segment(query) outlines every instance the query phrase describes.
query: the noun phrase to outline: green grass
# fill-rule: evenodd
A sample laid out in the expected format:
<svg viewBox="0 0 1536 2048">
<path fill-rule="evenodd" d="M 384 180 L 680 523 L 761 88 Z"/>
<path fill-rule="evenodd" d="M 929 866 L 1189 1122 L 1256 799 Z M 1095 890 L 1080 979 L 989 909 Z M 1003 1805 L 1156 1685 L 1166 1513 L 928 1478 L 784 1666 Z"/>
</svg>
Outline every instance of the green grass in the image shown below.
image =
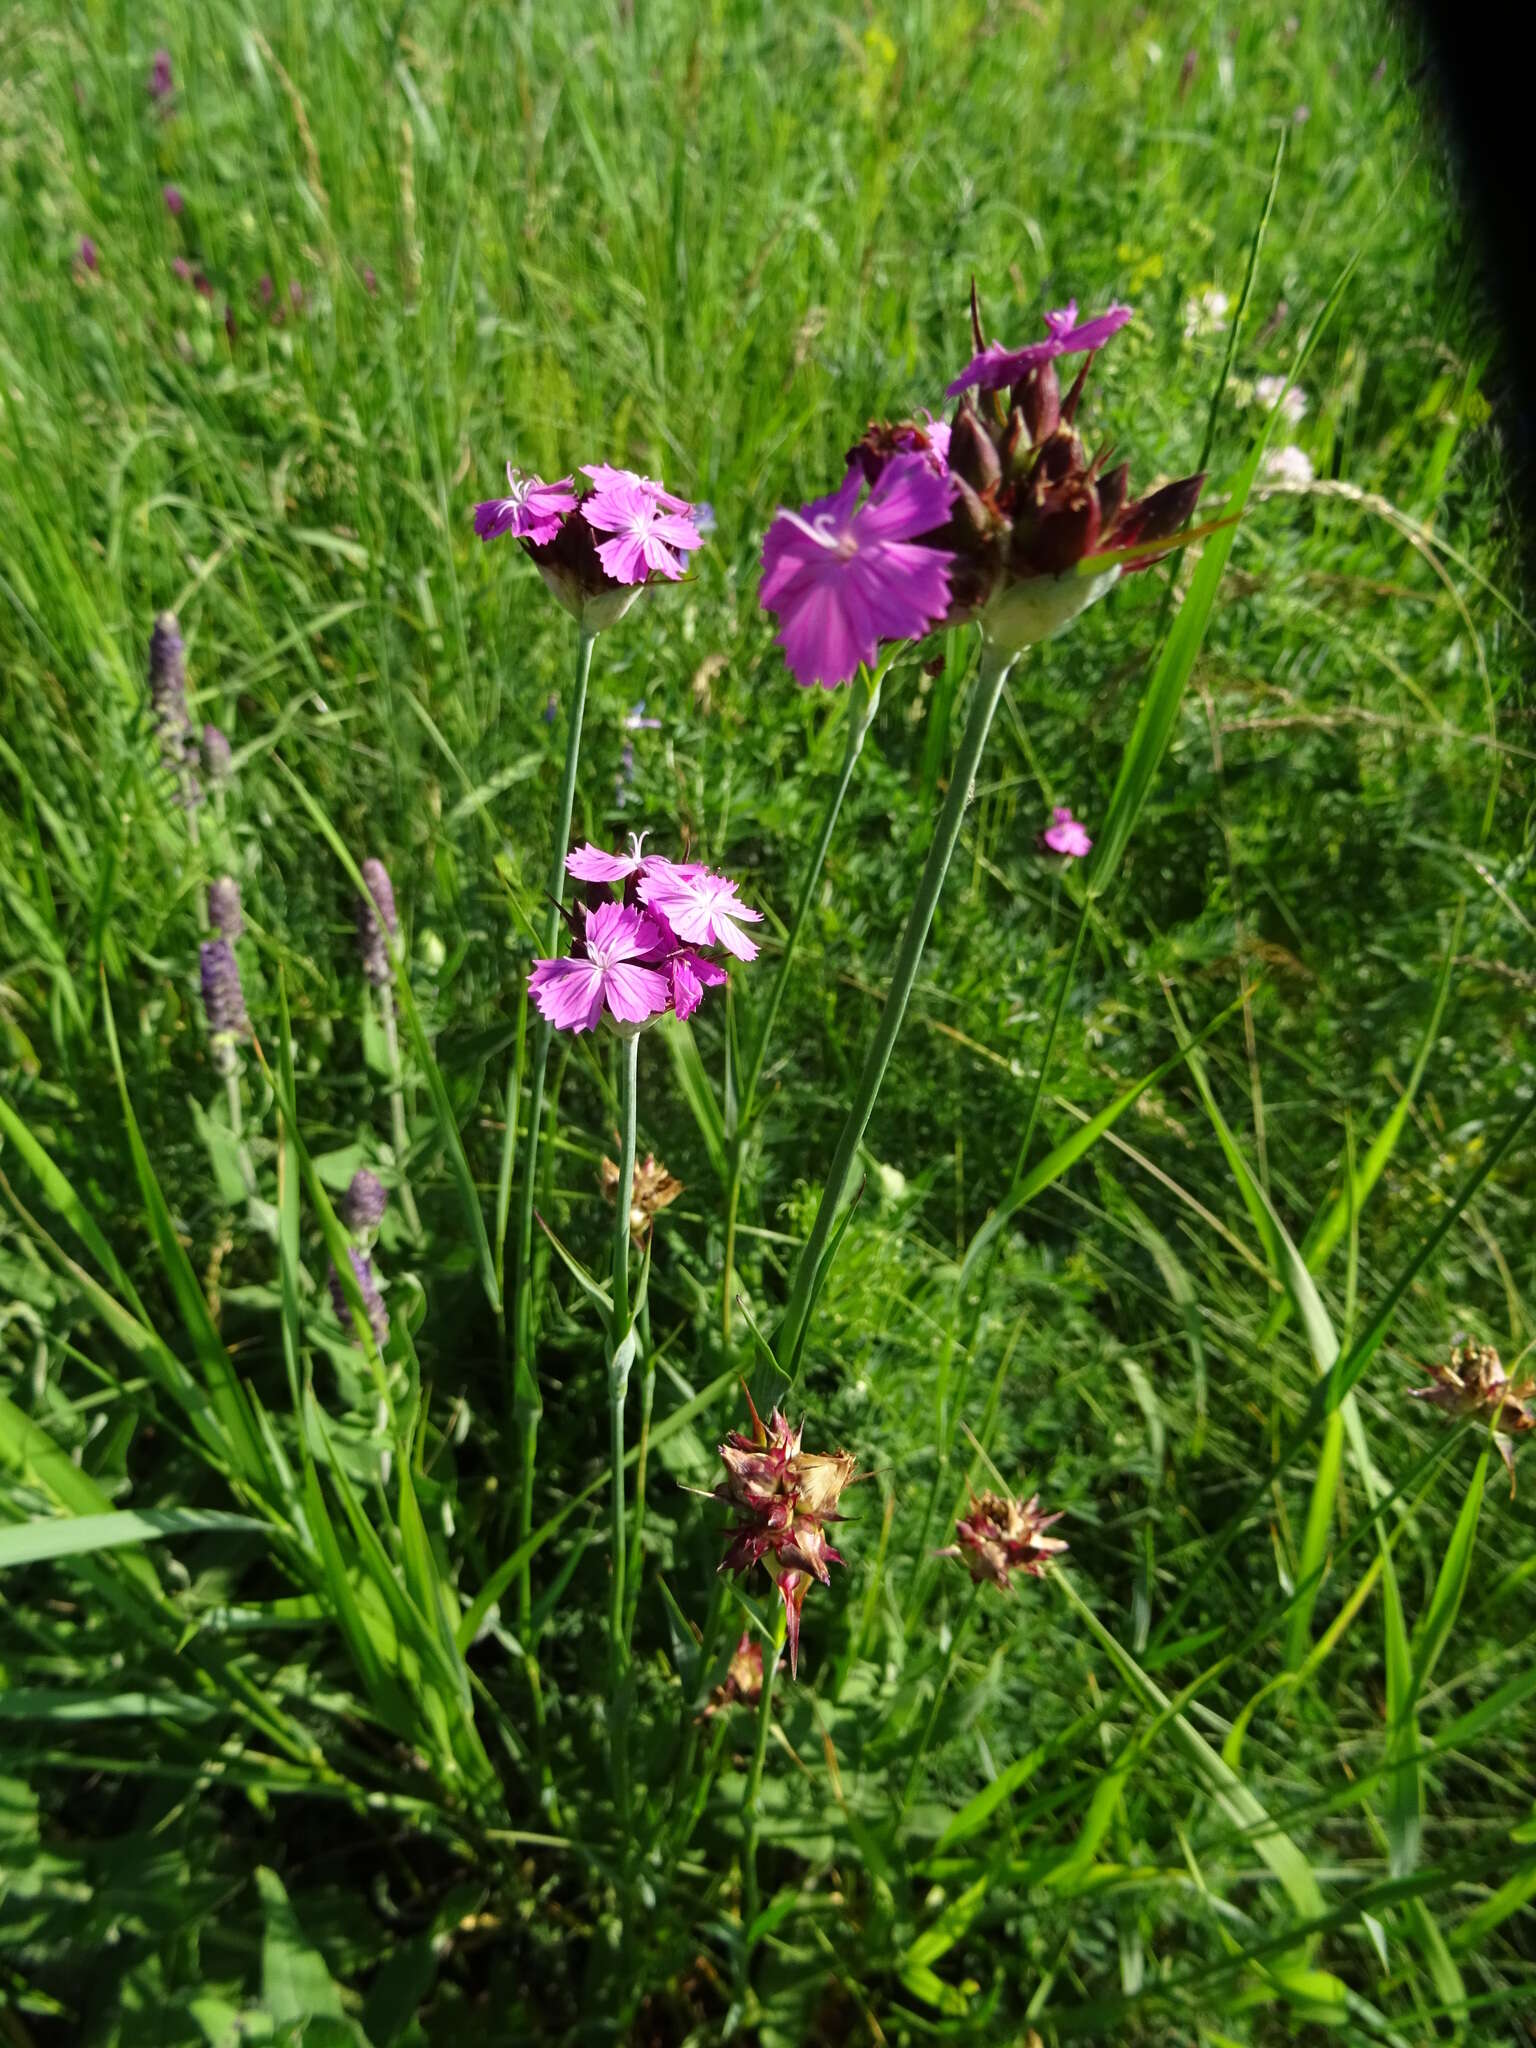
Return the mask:
<svg viewBox="0 0 1536 2048">
<path fill-rule="evenodd" d="M 1159 6 L 650 4 L 59 11 L 24 2 L 0 22 L 0 2032 L 15 2044 L 678 2042 L 1497 2042 L 1533 2011 L 1536 1545 L 1485 1441 L 1404 1397 L 1461 1328 L 1517 1359 L 1532 1337 L 1530 655 L 1497 349 L 1412 37 L 1374 5 Z M 759 542 L 775 506 L 829 489 L 864 421 L 933 404 L 966 352 L 973 273 L 993 332 L 1024 339 L 1044 305 L 1132 300 L 1139 317 L 1096 364 L 1084 418 L 1148 482 L 1210 460 L 1209 511 L 1232 503 L 1263 424 L 1252 382 L 1285 369 L 1340 289 L 1301 376 L 1313 487 L 1280 492 L 1262 467 L 1240 526 L 1123 586 L 1014 671 L 995 722 L 799 1370 L 808 1446 L 858 1454 L 840 1571 L 807 1598 L 799 1681 L 780 1671 L 769 1712 L 700 1713 L 743 1626 L 774 1636 L 770 1581 L 722 1582 L 714 1446 L 758 1380 L 863 1059 L 966 716 L 975 650 L 960 634 L 895 663 L 856 766 L 744 1127 L 736 1112 L 809 851 L 843 760 L 848 702 L 793 687 L 755 599 Z M 543 919 L 575 636 L 512 546 L 479 547 L 468 516 L 510 457 L 550 475 L 594 459 L 632 464 L 713 505 L 719 524 L 689 583 L 647 598 L 596 646 L 572 836 L 689 838 L 766 912 L 764 957 L 692 1024 L 640 1042 L 638 1136 L 686 1185 L 656 1229 L 627 1410 L 628 1560 L 612 1656 L 605 1278 L 621 1067 L 612 1040 L 553 1046 L 533 1270 L 537 1378 L 512 1373 L 519 1174 L 533 1048 L 522 985 Z M 156 762 L 143 650 L 161 607 L 187 631 L 196 713 L 231 733 L 238 772 L 194 844 Z M 986 1467 L 1065 1514 L 1065 1570 L 1000 1599 L 933 1555 Z M 245 892 L 242 968 L 262 1056 L 244 1059 L 238 1142 L 196 1002 L 200 890 L 226 864 Z M 383 856 L 402 904 L 399 1012 L 409 1156 L 395 1157 L 388 1043 L 352 943 L 353 865 Z M 328 1300 L 341 1191 L 360 1162 L 411 1188 L 382 1227 L 390 1342 Z M 1185 300 L 1211 286 L 1238 302 L 1283 131 L 1287 144 L 1229 382 L 1223 333 L 1185 338 Z M 1064 800 L 1103 838 L 1089 874 L 1048 867 L 1034 835 Z M 176 71 L 168 111 L 145 91 L 159 43 Z"/>
</svg>

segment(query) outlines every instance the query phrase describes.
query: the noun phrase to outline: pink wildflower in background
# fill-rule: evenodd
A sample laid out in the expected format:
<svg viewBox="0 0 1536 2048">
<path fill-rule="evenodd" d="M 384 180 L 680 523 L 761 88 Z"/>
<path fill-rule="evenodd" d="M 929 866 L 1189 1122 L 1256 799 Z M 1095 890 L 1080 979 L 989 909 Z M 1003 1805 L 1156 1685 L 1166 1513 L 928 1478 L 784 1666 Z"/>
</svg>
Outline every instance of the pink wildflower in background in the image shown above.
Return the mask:
<svg viewBox="0 0 1536 2048">
<path fill-rule="evenodd" d="M 174 216 L 179 216 L 184 210 L 184 199 L 179 187 L 174 184 L 166 184 L 162 189 L 162 198 L 167 211 Z"/>
<path fill-rule="evenodd" d="M 1132 318 L 1132 308 L 1118 304 L 1078 326 L 1076 301 L 1071 301 L 1065 309 L 1045 312 L 1048 339 L 1010 351 L 994 341 L 981 350 L 947 388 L 948 396 L 958 396 L 969 389 L 1002 390 L 1012 386 L 1028 371 L 1063 355 L 1096 351 Z"/>
<path fill-rule="evenodd" d="M 548 484 L 535 476 L 524 476 L 509 462 L 507 466 L 508 496 L 475 505 L 474 528 L 480 539 L 491 539 L 506 533 L 542 544 L 553 539 L 565 514 L 575 508 L 577 500 L 570 476 Z"/>
<path fill-rule="evenodd" d="M 172 61 L 169 51 L 161 47 L 154 54 L 147 90 L 153 101 L 162 102 L 169 97 L 173 89 Z"/>
<path fill-rule="evenodd" d="M 1091 851 L 1093 843 L 1083 823 L 1075 819 L 1069 807 L 1060 806 L 1053 808 L 1051 824 L 1040 833 L 1039 844 L 1043 850 L 1067 860 L 1084 857 Z"/>
<path fill-rule="evenodd" d="M 507 533 L 520 540 L 552 594 L 589 633 L 602 630 L 622 617 L 645 584 L 680 580 L 689 554 L 704 544 L 689 502 L 668 491 L 656 480 L 600 463 L 583 470 L 596 488 L 578 487 L 570 476 L 553 485 L 520 479 L 509 464 L 510 498 L 485 502 L 475 507 L 475 532 L 487 541 Z"/>
<path fill-rule="evenodd" d="M 938 474 L 925 454 L 903 453 L 888 461 L 865 502 L 859 502 L 865 479 L 861 467 L 852 465 L 839 490 L 794 512 L 780 510 L 765 536 L 760 602 L 779 619 L 778 641 L 799 684 L 832 687 L 851 679 L 860 665 L 873 666 L 880 640 L 919 638 L 944 617 L 949 605 L 948 556 L 943 550 L 913 544 L 947 522 L 955 487 L 949 476 Z"/>
<path fill-rule="evenodd" d="M 84 269 L 92 273 L 96 273 L 99 267 L 97 245 L 90 235 L 82 235 L 79 240 L 78 247 L 79 260 Z"/>
<path fill-rule="evenodd" d="M 581 956 L 536 961 L 527 985 L 543 1016 L 557 1028 L 579 1032 L 595 1028 L 606 1011 L 619 1024 L 640 1025 L 667 1008 L 669 989 L 666 976 L 644 962 L 662 952 L 665 937 L 656 922 L 624 904 L 609 902 L 586 914 Z"/>
</svg>

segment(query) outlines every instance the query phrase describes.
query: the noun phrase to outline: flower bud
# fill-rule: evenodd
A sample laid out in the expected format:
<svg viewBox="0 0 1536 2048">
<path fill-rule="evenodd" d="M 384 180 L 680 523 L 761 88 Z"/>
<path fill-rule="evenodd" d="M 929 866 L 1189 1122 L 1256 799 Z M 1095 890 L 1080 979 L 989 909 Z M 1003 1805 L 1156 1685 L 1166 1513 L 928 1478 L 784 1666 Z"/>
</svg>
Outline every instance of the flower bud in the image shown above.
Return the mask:
<svg viewBox="0 0 1536 2048">
<path fill-rule="evenodd" d="M 961 403 L 953 423 L 949 445 L 949 465 L 953 474 L 979 494 L 984 494 L 995 487 L 1002 477 L 1002 467 L 996 446 L 970 402 L 966 400 Z"/>
<path fill-rule="evenodd" d="M 235 1063 L 235 1044 L 249 1035 L 250 1029 L 237 962 L 227 938 L 203 942 L 200 948 L 200 983 L 205 1015 L 212 1042 L 215 1065 L 222 1074 L 232 1071 Z"/>
<path fill-rule="evenodd" d="M 1061 419 L 1061 398 L 1059 382 L 1053 362 L 1047 361 L 1029 367 L 1011 390 L 1010 403 L 1020 411 L 1032 445 L 1037 445 L 1055 433 Z"/>
<path fill-rule="evenodd" d="M 1027 529 L 1017 529 L 1010 563 L 1018 573 L 1055 576 L 1071 568 L 1097 547 L 1101 526 L 1097 493 L 1092 482 L 1085 480 L 1067 483 L 1045 503 Z"/>
<path fill-rule="evenodd" d="M 1038 1494 L 1025 1503 L 989 1492 L 973 1498 L 969 1514 L 956 1520 L 957 1543 L 937 1554 L 963 1557 L 974 1583 L 992 1583 L 1004 1592 L 1011 1591 L 1011 1573 L 1016 1571 L 1042 1578 L 1052 1557 L 1067 1551 L 1067 1542 L 1046 1536 L 1044 1532 L 1062 1518 L 1060 1514 L 1040 1515 Z"/>
<path fill-rule="evenodd" d="M 1167 484 L 1125 508 L 1112 540 L 1113 547 L 1125 547 L 1171 538 L 1182 530 L 1194 513 L 1205 479 L 1204 472 Z M 1155 557 L 1150 557 L 1127 567 L 1140 568 L 1150 566 Z"/>
</svg>

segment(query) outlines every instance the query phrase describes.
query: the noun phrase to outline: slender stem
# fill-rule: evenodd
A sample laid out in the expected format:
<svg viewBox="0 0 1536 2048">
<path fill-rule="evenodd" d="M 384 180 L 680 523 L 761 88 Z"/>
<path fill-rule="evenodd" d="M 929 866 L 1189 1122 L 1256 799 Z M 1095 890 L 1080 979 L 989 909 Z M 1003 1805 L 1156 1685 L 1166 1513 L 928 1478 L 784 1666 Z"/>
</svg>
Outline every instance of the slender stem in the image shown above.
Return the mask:
<svg viewBox="0 0 1536 2048">
<path fill-rule="evenodd" d="M 406 1157 L 410 1146 L 404 1099 L 404 1077 L 392 989 L 385 983 L 378 992 L 390 1077 L 390 1099 L 392 1140 L 399 1183 L 401 1210 L 413 1239 L 419 1242 L 422 1236 L 422 1226 L 406 1173 Z"/>
<path fill-rule="evenodd" d="M 949 788 L 903 935 L 880 1023 L 866 1057 L 855 1095 L 845 1119 L 812 1229 L 799 1258 L 778 1337 L 778 1356 L 789 1373 L 795 1374 L 817 1276 L 834 1221 L 846 1198 L 856 1159 L 905 1013 L 995 712 L 1016 655 L 983 642 L 981 661 L 972 688 L 972 702 L 953 767 Z"/>
<path fill-rule="evenodd" d="M 197 879 L 194 891 L 195 915 L 200 936 L 206 937 L 212 927 L 203 878 L 203 864 L 201 858 L 201 835 L 196 809 L 190 795 L 190 777 L 182 784 L 187 798 L 185 812 L 189 844 L 196 856 Z"/>
<path fill-rule="evenodd" d="M 1059 980 L 1055 1004 L 1039 1059 L 1035 1082 L 1031 1095 L 1013 1178 L 1016 1182 L 1024 1173 L 1056 1037 L 1068 994 L 1074 981 L 1089 918 L 1088 904 L 1086 899 L 1081 909 L 1070 953 Z"/>
<path fill-rule="evenodd" d="M 237 1060 L 233 1058 L 225 1074 L 226 1099 L 230 1131 L 236 1147 L 240 1170 L 248 1200 L 248 1221 L 255 1225 L 258 1187 L 254 1165 L 248 1148 L 243 1139 L 243 1110 L 240 1087 L 240 1068 Z"/>
<path fill-rule="evenodd" d="M 516 1541 L 520 1545 L 531 1535 L 538 1424 L 542 1408 L 533 1356 L 533 1238 L 537 1161 L 551 1032 L 549 1024 L 541 1019 L 536 1036 L 519 1194 L 516 1278 L 513 1325 L 513 1403 L 519 1450 L 519 1484 Z M 544 956 L 554 957 L 559 941 L 567 853 L 584 715 L 595 635 L 580 631 L 549 879 L 549 902 L 544 935 Z M 531 1587 L 529 1567 L 525 1564 L 518 1576 L 519 1632 L 530 1649 Z"/>
<path fill-rule="evenodd" d="M 921 1771 L 934 1735 L 962 1641 L 968 1630 L 981 1588 L 980 1583 L 973 1580 L 966 1603 L 952 1633 L 940 1679 L 923 1733 L 911 1763 L 898 1810 L 898 1821 L 905 1815 L 919 1783 Z"/>
<path fill-rule="evenodd" d="M 868 732 L 877 713 L 888 660 L 871 676 L 862 668 L 851 687 L 845 752 L 840 775 L 829 799 L 785 939 L 784 948 L 764 1013 L 739 1106 L 730 1163 L 722 1285 L 722 1337 L 729 1345 L 734 1294 L 734 1257 L 737 1221 L 745 1157 L 745 1141 L 775 1022 L 786 991 L 802 930 L 816 894 L 836 824 Z"/>
<path fill-rule="evenodd" d="M 759 1826 L 758 1804 L 770 1726 L 774 1685 L 785 1642 L 787 1617 L 781 1606 L 770 1656 L 765 1654 L 763 1680 L 757 1720 L 755 1746 L 746 1789 L 743 1810 L 744 1836 L 743 1854 L 744 1916 L 746 1925 L 749 1929 L 760 1911 L 756 1862 Z"/>
<path fill-rule="evenodd" d="M 621 1040 L 620 1125 L 621 1156 L 616 1201 L 611 1283 L 613 1309 L 609 1335 L 609 1374 L 613 1552 L 610 1609 L 611 1680 L 616 1687 L 627 1663 L 625 1582 L 627 1554 L 625 1545 L 624 1408 L 634 1345 L 629 1289 L 630 1216 L 636 1144 L 636 1080 L 639 1037 L 638 1032 Z"/>
</svg>

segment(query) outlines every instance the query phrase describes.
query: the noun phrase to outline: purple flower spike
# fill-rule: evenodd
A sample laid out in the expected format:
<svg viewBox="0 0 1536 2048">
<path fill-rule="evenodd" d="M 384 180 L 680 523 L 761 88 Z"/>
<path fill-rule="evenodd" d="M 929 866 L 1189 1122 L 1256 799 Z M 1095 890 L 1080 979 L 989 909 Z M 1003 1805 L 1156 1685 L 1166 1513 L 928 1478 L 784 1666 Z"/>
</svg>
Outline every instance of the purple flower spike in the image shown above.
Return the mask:
<svg viewBox="0 0 1536 2048">
<path fill-rule="evenodd" d="M 1047 312 L 1044 317 L 1049 332 L 1046 340 L 1011 351 L 993 342 L 973 358 L 962 373 L 947 388 L 948 396 L 957 396 L 972 387 L 987 391 L 1008 389 L 1029 371 L 1063 355 L 1094 351 L 1103 345 L 1133 317 L 1131 307 L 1113 304 L 1103 313 L 1078 326 L 1075 300 L 1064 309 Z"/>
<path fill-rule="evenodd" d="M 79 261 L 86 270 L 92 273 L 98 272 L 99 265 L 97 245 L 92 237 L 87 234 L 80 237 L 78 245 Z"/>
<path fill-rule="evenodd" d="M 534 476 L 524 477 L 511 463 L 507 464 L 508 496 L 477 504 L 474 510 L 474 530 L 483 541 L 509 534 L 515 538 L 526 538 L 541 546 L 554 538 L 565 514 L 575 509 L 577 501 L 571 476 L 549 484 Z"/>
<path fill-rule="evenodd" d="M 858 466 L 851 467 L 838 491 L 795 512 L 780 511 L 765 536 L 760 602 L 779 619 L 778 641 L 799 684 L 834 687 L 851 679 L 860 665 L 874 666 L 880 640 L 918 639 L 945 616 L 950 600 L 948 573 L 952 557 L 942 549 L 912 544 L 946 523 L 957 487 L 952 477 L 938 474 L 924 455 L 906 452 L 888 462 L 866 501 L 858 504 L 865 477 Z"/>
<path fill-rule="evenodd" d="M 646 907 L 664 918 L 669 929 L 687 946 L 720 946 L 740 960 L 753 961 L 759 949 L 739 927 L 739 921 L 761 922 L 762 913 L 739 902 L 736 882 L 697 865 L 677 865 L 659 860 L 642 875 L 637 892 Z"/>
<path fill-rule="evenodd" d="M 1091 850 L 1093 843 L 1083 823 L 1075 819 L 1069 807 L 1055 807 L 1052 813 L 1052 823 L 1040 835 L 1039 843 L 1042 850 L 1067 860 L 1085 857 Z"/>
<path fill-rule="evenodd" d="M 151 72 L 147 87 L 150 97 L 157 101 L 162 101 L 169 97 L 173 89 L 172 61 L 169 51 L 161 47 L 154 54 Z"/>
<path fill-rule="evenodd" d="M 210 882 L 207 894 L 207 904 L 210 924 L 223 940 L 232 943 L 240 938 L 244 932 L 243 911 L 239 886 L 233 877 L 225 876 Z"/>
<path fill-rule="evenodd" d="M 367 1319 L 376 1343 L 381 1351 L 387 1343 L 389 1334 L 389 1321 L 372 1263 L 367 1255 L 355 1248 L 349 1248 L 349 1261 L 366 1309 Z M 351 1310 L 339 1275 L 333 1263 L 329 1269 L 328 1284 L 333 1305 L 344 1329 L 349 1330 L 353 1328 Z"/>
<path fill-rule="evenodd" d="M 626 731 L 653 730 L 661 730 L 662 720 L 645 716 L 645 703 L 643 699 L 634 704 L 625 717 L 623 723 Z"/>
<path fill-rule="evenodd" d="M 381 860 L 371 857 L 362 863 L 361 872 L 368 894 L 357 899 L 356 916 L 359 953 L 366 978 L 376 988 L 388 987 L 392 977 L 387 941 L 397 937 L 398 925 L 393 888 L 388 872 Z"/>
<path fill-rule="evenodd" d="M 354 1231 L 377 1230 L 388 1205 L 387 1192 L 379 1179 L 367 1169 L 359 1169 L 351 1179 L 341 1205 L 342 1219 L 348 1229 Z"/>
<path fill-rule="evenodd" d="M 606 1012 L 619 1025 L 639 1026 L 666 1009 L 669 991 L 666 975 L 641 962 L 663 950 L 666 938 L 657 922 L 625 904 L 606 902 L 587 914 L 581 955 L 536 962 L 527 985 L 545 1019 L 557 1028 L 577 1033 L 595 1028 Z"/>
<path fill-rule="evenodd" d="M 619 585 L 643 584 L 652 573 L 677 581 L 684 572 L 686 555 L 702 546 L 704 541 L 686 511 L 670 511 L 663 502 L 666 495 L 643 479 L 601 488 L 582 504 L 582 516 L 595 533 L 614 536 L 598 545 L 597 554 L 603 569 Z"/>
<path fill-rule="evenodd" d="M 162 187 L 162 198 L 167 211 L 173 216 L 180 216 L 184 209 L 184 199 L 179 187 L 172 183 L 168 183 Z"/>
<path fill-rule="evenodd" d="M 202 999 L 213 1048 L 214 1064 L 221 1073 L 232 1072 L 235 1062 L 235 1043 L 251 1034 L 239 972 L 233 951 L 227 939 L 221 938 L 203 943 L 200 948 L 200 975 Z"/>
</svg>

